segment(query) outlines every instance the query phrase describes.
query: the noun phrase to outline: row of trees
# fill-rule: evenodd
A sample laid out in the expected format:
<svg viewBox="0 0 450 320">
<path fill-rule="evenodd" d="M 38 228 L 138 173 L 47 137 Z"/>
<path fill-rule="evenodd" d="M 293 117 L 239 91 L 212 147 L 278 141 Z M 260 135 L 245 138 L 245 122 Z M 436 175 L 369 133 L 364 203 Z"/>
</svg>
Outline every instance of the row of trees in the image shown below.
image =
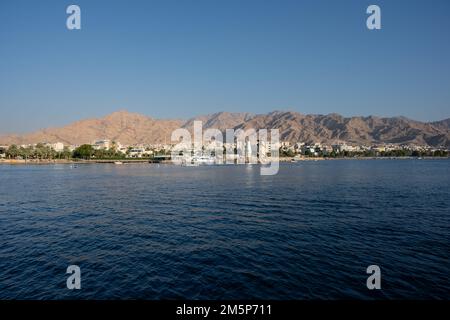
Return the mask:
<svg viewBox="0 0 450 320">
<path fill-rule="evenodd" d="M 20 158 L 25 159 L 69 159 L 73 158 L 78 159 L 122 159 L 127 156 L 113 148 L 108 150 L 104 149 L 95 149 L 90 145 L 86 144 L 77 148 L 72 152 L 65 146 L 63 151 L 58 152 L 50 147 L 43 144 L 38 144 L 34 147 L 19 147 L 15 145 L 11 145 L 8 149 L 4 150 L 0 149 L 0 154 L 5 154 L 7 158 L 12 159 Z M 449 151 L 441 150 L 429 151 L 425 151 L 398 149 L 400 150 L 394 150 L 382 152 L 378 152 L 373 150 L 369 150 L 358 152 L 345 151 L 338 153 L 334 152 L 325 153 L 317 149 L 317 156 L 322 157 L 336 158 L 343 157 L 446 157 L 450 156 Z M 294 151 L 280 148 L 280 157 L 295 157 Z M 170 150 L 160 150 L 159 154 L 170 154 Z M 313 155 L 309 150 L 303 155 L 312 157 Z"/>
<path fill-rule="evenodd" d="M 442 150 L 428 151 L 408 150 L 400 149 L 398 150 L 394 150 L 378 152 L 379 151 L 369 150 L 358 152 L 344 151 L 340 153 L 332 152 L 328 154 L 324 154 L 321 156 L 333 158 L 346 157 L 448 157 L 450 152 Z"/>
<path fill-rule="evenodd" d="M 91 145 L 85 144 L 75 149 L 72 155 L 73 158 L 82 159 L 89 159 L 93 158 L 100 159 L 122 159 L 126 156 L 122 153 L 117 151 L 113 148 L 114 149 L 94 149 Z"/>
<path fill-rule="evenodd" d="M 52 148 L 43 144 L 38 144 L 34 147 L 19 147 L 15 145 L 11 145 L 8 149 L 3 151 L 7 158 L 14 159 L 19 157 L 23 159 L 68 159 L 72 157 L 72 153 L 66 146 L 63 151 L 59 152 L 56 151 Z"/>
<path fill-rule="evenodd" d="M 428 151 L 408 150 L 402 149 L 379 152 L 374 150 L 357 151 L 329 152 L 325 152 L 317 148 L 315 154 L 310 151 L 311 150 L 306 150 L 302 155 L 309 157 L 315 157 L 313 156 L 322 157 L 334 158 L 351 157 L 446 157 L 450 156 L 449 151 L 442 150 Z M 292 149 L 284 149 L 280 148 L 280 157 L 294 157 L 295 153 Z"/>
<path fill-rule="evenodd" d="M 108 150 L 102 149 L 96 150 L 90 145 L 83 145 L 77 148 L 72 152 L 65 146 L 63 151 L 58 152 L 49 146 L 42 144 L 38 144 L 34 147 L 19 147 L 15 145 L 11 145 L 7 150 L 0 150 L 0 153 L 5 154 L 6 158 L 12 159 L 21 158 L 26 160 L 31 159 L 69 159 L 73 158 L 84 159 L 89 159 L 93 158 L 102 159 L 121 159 L 125 157 L 125 155 L 112 149 Z"/>
</svg>

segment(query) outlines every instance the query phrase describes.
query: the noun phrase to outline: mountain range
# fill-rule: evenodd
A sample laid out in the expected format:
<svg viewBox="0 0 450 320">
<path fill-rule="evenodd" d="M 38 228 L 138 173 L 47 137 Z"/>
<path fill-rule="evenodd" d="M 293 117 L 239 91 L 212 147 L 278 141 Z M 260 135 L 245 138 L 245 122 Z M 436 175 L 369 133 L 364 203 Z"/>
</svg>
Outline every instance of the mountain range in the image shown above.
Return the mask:
<svg viewBox="0 0 450 320">
<path fill-rule="evenodd" d="M 192 130 L 194 120 L 199 120 L 203 121 L 203 129 L 216 128 L 222 131 L 226 129 L 271 129 L 276 128 L 280 130 L 281 141 L 313 143 L 317 142 L 329 144 L 340 143 L 367 145 L 391 143 L 396 144 L 411 144 L 438 147 L 450 147 L 450 119 L 434 122 L 421 122 L 402 117 L 386 117 L 366 116 L 344 117 L 338 114 L 316 115 L 307 115 L 290 111 L 276 111 L 265 114 L 237 113 L 222 112 L 197 117 L 187 120 L 165 119 L 156 119 L 140 114 L 123 111 L 119 111 L 98 119 L 86 119 L 58 128 L 49 128 L 22 135 L 0 135 L 0 145 L 23 144 L 32 144 L 42 142 L 61 142 L 72 145 L 79 145 L 101 139 L 107 139 L 114 140 L 126 145 L 143 144 L 170 143 L 171 132 L 180 127 Z"/>
</svg>

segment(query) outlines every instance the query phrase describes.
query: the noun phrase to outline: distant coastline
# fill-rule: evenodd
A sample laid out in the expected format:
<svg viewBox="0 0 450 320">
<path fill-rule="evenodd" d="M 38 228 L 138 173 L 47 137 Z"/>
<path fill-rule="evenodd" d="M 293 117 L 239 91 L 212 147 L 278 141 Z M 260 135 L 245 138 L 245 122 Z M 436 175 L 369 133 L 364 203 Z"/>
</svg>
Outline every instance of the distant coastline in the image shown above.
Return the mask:
<svg viewBox="0 0 450 320">
<path fill-rule="evenodd" d="M 0 159 L 0 165 L 50 165 L 73 164 L 114 164 L 118 160 L 106 159 L 92 159 L 88 160 L 76 159 L 39 159 L 41 160 L 33 159 L 29 160 L 19 159 Z M 292 163 L 306 161 L 327 161 L 350 160 L 449 160 L 450 156 L 438 157 L 431 157 L 427 156 L 423 157 L 416 157 L 406 156 L 404 157 L 341 157 L 337 158 L 323 157 L 305 157 L 301 158 L 289 157 L 280 157 L 278 162 L 288 163 Z M 149 159 L 121 159 L 120 162 L 127 164 L 147 164 L 156 163 Z M 171 160 L 166 160 L 158 162 L 162 164 L 173 164 Z M 240 163 L 235 165 L 241 165 Z"/>
</svg>

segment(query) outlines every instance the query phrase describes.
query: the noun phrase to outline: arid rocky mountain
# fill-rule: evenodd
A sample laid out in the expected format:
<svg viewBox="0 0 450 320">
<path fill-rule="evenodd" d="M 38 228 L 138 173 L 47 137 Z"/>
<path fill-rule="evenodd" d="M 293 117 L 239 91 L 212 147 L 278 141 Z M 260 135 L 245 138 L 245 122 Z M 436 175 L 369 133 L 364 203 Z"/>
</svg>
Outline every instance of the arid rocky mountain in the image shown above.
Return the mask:
<svg viewBox="0 0 450 320">
<path fill-rule="evenodd" d="M 123 111 L 118 111 L 99 119 L 88 119 L 79 121 L 60 128 L 51 128 L 24 135 L 12 135 L 0 137 L 0 144 L 29 144 L 41 142 L 47 142 L 52 143 L 60 141 L 66 144 L 78 145 L 86 143 L 89 144 L 96 140 L 107 139 L 118 141 L 123 144 L 128 144 L 169 143 L 171 134 L 174 129 L 181 127 L 184 121 L 178 120 L 157 120 L 140 114 Z"/>
<path fill-rule="evenodd" d="M 237 127 L 245 130 L 251 128 L 257 129 L 264 128 L 278 128 L 280 132 L 280 137 L 282 141 L 320 142 L 329 144 L 346 142 L 350 144 L 367 145 L 386 143 L 401 144 L 409 144 L 450 147 L 450 119 L 431 123 L 427 123 L 416 121 L 403 117 L 382 118 L 373 116 L 363 117 L 344 117 L 338 114 L 318 115 L 305 115 L 295 112 L 280 112 L 276 111 L 265 115 L 258 115 Z"/>
<path fill-rule="evenodd" d="M 234 128 L 239 125 L 248 121 L 256 115 L 249 113 L 238 113 L 220 112 L 212 114 L 196 117 L 189 120 L 182 126 L 188 130 L 192 130 L 195 121 L 202 121 L 203 128 L 215 128 L 223 131 Z"/>
<path fill-rule="evenodd" d="M 222 130 L 229 128 L 240 129 L 280 129 L 281 141 L 302 142 L 310 143 L 317 142 L 330 144 L 337 143 L 361 144 L 368 145 L 386 143 L 427 145 L 436 147 L 441 146 L 450 147 L 450 119 L 427 123 L 416 121 L 402 117 L 383 118 L 371 116 L 365 117 L 344 117 L 338 114 L 318 115 L 306 115 L 295 112 L 287 112 L 277 111 L 266 114 L 254 115 L 247 113 L 231 113 L 223 112 L 194 118 L 186 121 L 180 120 L 161 120 L 138 114 L 120 110 L 100 119 L 89 119 L 76 122 L 64 127 L 44 129 L 30 134 L 0 136 L 0 144 L 28 144 L 42 142 L 62 142 L 66 144 L 76 144 L 91 143 L 95 140 L 106 139 L 118 141 L 124 144 L 136 144 L 169 143 L 172 131 L 178 128 L 185 128 L 192 130 L 194 120 L 202 120 L 204 129 L 215 128 Z"/>
</svg>

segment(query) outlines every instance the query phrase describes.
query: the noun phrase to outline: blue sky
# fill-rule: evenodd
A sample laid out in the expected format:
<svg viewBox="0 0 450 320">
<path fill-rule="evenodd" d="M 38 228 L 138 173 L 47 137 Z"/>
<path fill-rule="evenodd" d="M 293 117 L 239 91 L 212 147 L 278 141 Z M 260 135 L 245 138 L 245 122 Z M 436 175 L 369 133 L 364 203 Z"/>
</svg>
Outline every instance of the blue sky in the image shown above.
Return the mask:
<svg viewBox="0 0 450 320">
<path fill-rule="evenodd" d="M 324 114 L 335 112 L 348 116 L 355 115 L 406 116 L 417 120 L 432 121 L 450 117 L 450 0 L 408 1 L 321 0 L 317 1 L 221 0 L 102 1 L 54 0 L 35 1 L 1 0 L 0 5 L 0 128 L 0 133 L 29 131 L 50 126 L 60 126 L 86 117 L 98 117 L 123 109 L 159 118 L 188 118 L 196 115 L 222 111 L 263 113 L 274 110 L 292 110 L 304 113 Z M 382 31 L 369 31 L 366 27 L 366 7 L 377 3 L 382 9 Z M 81 6 L 82 30 L 69 31 L 66 27 L 66 9 L 71 3 Z"/>
</svg>

